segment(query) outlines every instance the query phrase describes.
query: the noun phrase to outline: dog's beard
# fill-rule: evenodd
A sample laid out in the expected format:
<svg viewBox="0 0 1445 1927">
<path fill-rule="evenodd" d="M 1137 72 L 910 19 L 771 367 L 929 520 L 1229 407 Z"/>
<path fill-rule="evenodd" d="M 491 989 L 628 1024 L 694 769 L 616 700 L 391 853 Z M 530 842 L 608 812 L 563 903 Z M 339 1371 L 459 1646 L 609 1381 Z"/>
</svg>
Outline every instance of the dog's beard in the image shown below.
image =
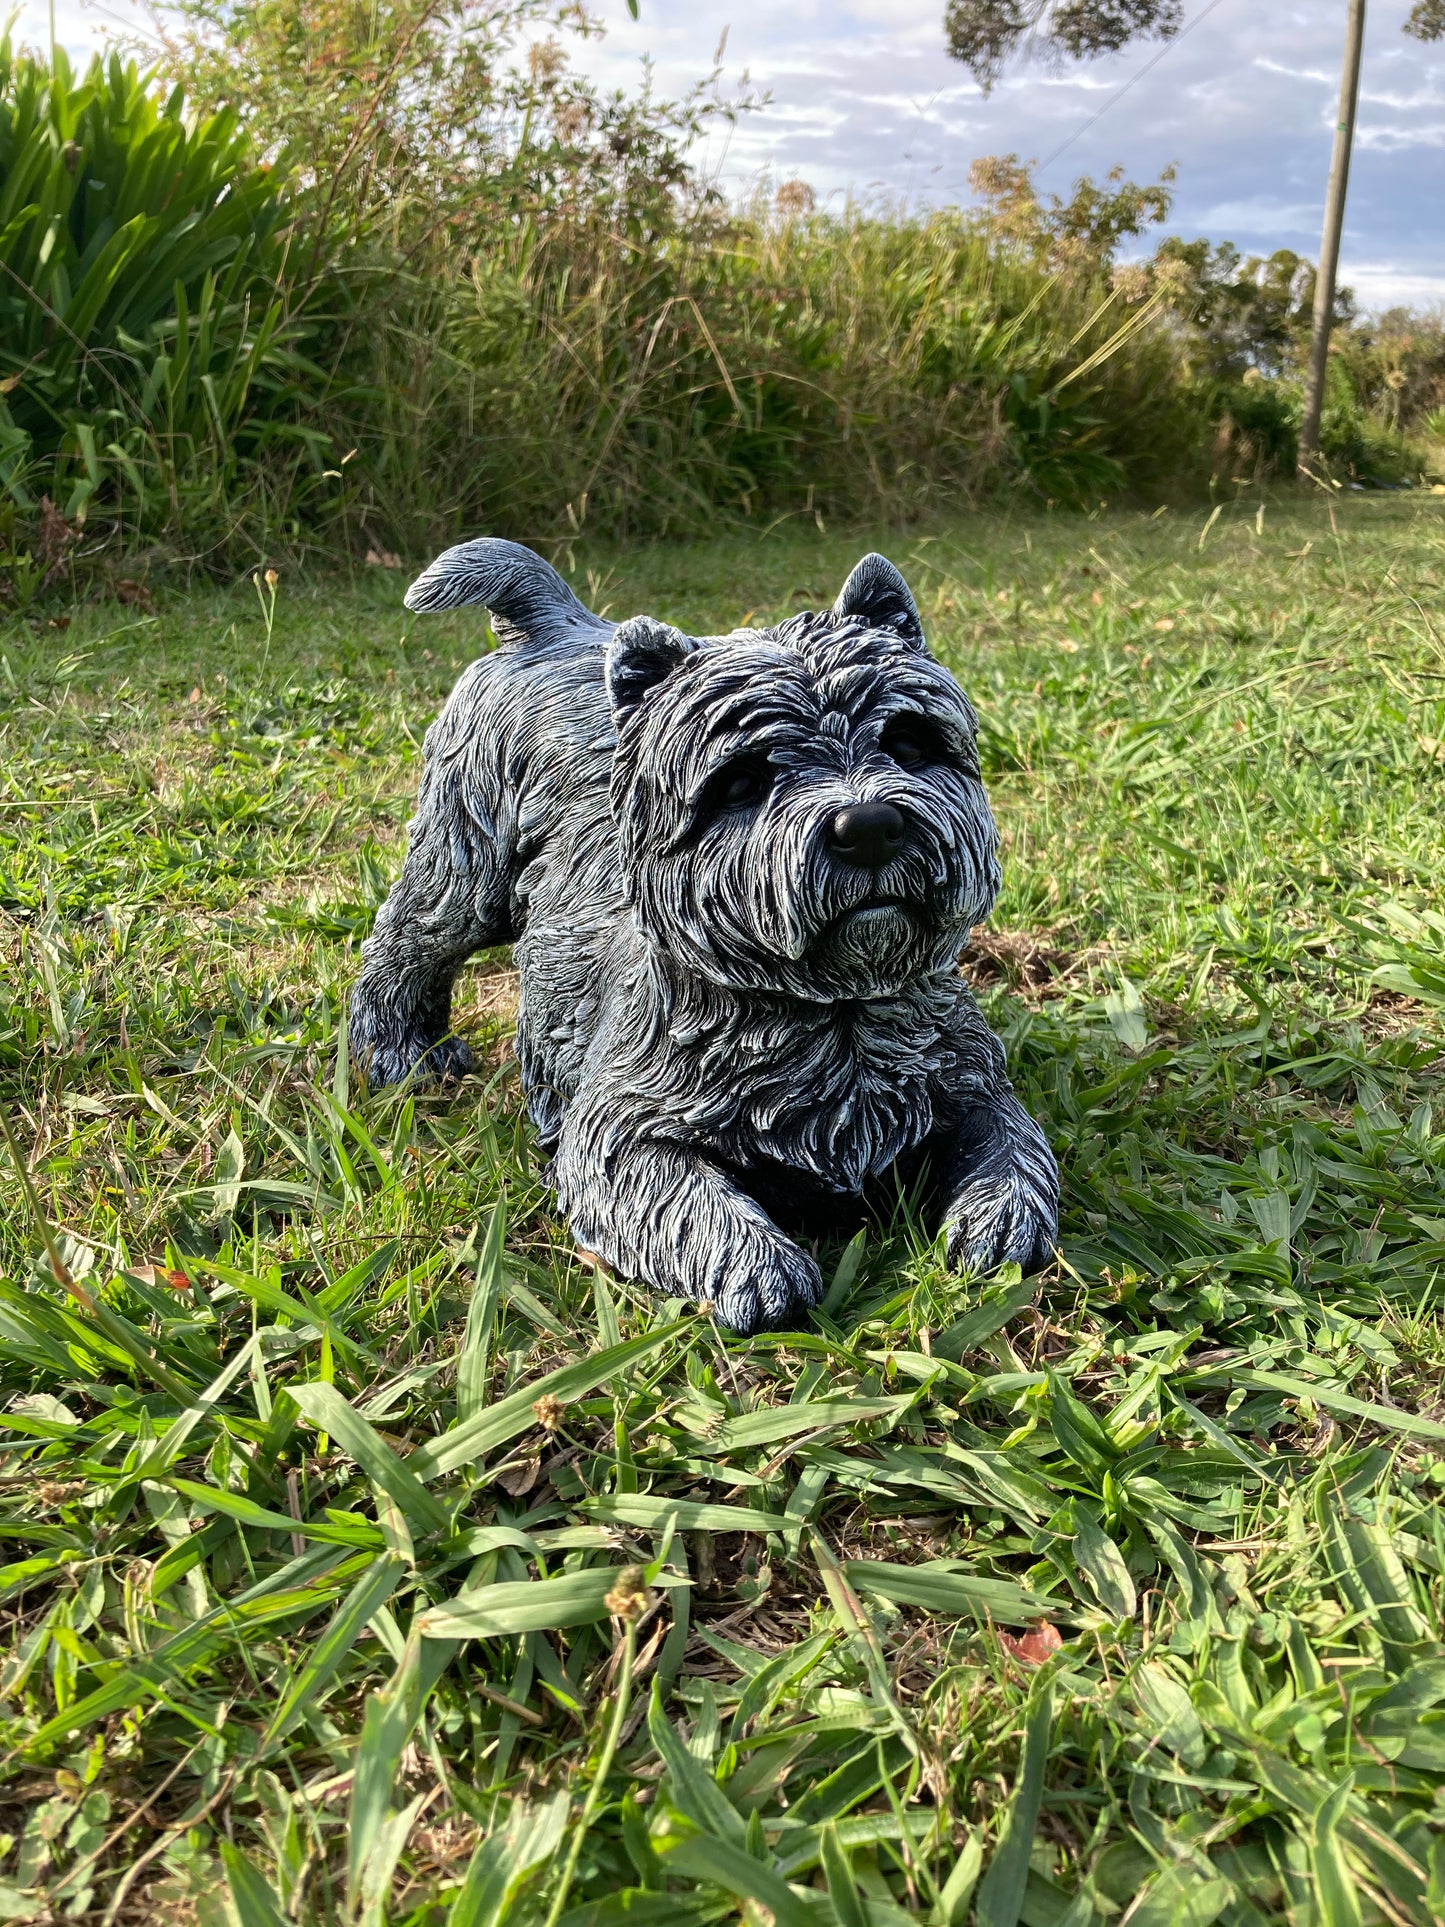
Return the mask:
<svg viewBox="0 0 1445 1927">
<path fill-rule="evenodd" d="M 736 876 L 730 888 L 717 889 L 717 875 L 709 873 L 710 888 L 700 901 L 680 876 L 677 891 L 651 890 L 634 898 L 641 927 L 657 949 L 721 987 L 821 1001 L 894 997 L 916 978 L 947 967 L 966 943 L 969 929 L 986 913 L 992 895 L 987 878 L 958 874 L 941 856 L 915 851 L 876 875 L 832 865 L 802 865 L 790 878 L 782 865 L 760 870 L 749 891 Z"/>
<path fill-rule="evenodd" d="M 931 960 L 933 919 L 918 905 L 894 899 L 872 898 L 831 921 L 805 959 L 829 981 L 842 986 L 860 986 L 875 994 L 897 988 Z"/>
<path fill-rule="evenodd" d="M 800 881 L 798 907 L 806 906 L 799 956 L 800 968 L 830 995 L 871 996 L 890 994 L 961 947 L 970 924 L 978 919 L 976 900 L 983 894 L 951 865 L 944 850 L 917 842 L 883 870 L 872 872 L 815 859 Z"/>
</svg>

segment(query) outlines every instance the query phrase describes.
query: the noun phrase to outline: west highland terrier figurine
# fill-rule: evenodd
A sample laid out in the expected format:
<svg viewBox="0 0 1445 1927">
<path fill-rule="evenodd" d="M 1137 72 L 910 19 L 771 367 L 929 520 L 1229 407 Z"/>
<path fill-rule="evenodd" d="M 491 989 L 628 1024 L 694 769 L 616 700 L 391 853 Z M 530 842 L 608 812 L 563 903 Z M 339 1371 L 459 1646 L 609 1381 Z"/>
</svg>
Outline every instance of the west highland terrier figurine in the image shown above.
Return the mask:
<svg viewBox="0 0 1445 1927">
<path fill-rule="evenodd" d="M 467 668 L 427 738 L 419 803 L 401 876 L 378 917 L 351 1004 L 351 1049 L 374 1085 L 463 1074 L 471 1057 L 449 1026 L 452 982 L 472 952 L 512 940 L 522 985 L 516 1042 L 522 1082 L 559 1202 L 577 1239 L 623 1276 L 701 1302 L 738 1333 L 796 1326 L 822 1295 L 819 1265 L 788 1231 L 835 1227 L 868 1196 L 925 1181 L 951 1264 L 976 1270 L 1046 1264 L 1056 1237 L 1058 1170 L 1042 1132 L 1011 1091 L 1001 1046 L 985 1025 L 958 970 L 958 955 L 999 889 L 996 829 L 980 777 L 974 712 L 953 678 L 927 651 L 915 602 L 898 570 L 877 554 L 857 565 L 830 611 L 797 613 L 774 628 L 695 638 L 645 615 L 614 625 L 587 610 L 548 563 L 516 544 L 484 538 L 449 550 L 425 571 L 405 598 L 414 612 L 484 604 L 500 645 Z"/>
</svg>

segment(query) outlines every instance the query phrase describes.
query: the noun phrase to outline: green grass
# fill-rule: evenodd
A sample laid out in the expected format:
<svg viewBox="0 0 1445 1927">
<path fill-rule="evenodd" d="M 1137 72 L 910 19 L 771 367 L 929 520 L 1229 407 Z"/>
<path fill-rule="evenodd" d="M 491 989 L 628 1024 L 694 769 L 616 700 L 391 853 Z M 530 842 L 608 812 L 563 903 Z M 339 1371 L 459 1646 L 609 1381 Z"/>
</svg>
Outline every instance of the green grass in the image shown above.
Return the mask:
<svg viewBox="0 0 1445 1927">
<path fill-rule="evenodd" d="M 1445 1137 L 1438 1122 L 1445 1029 L 1445 503 L 1388 498 L 1227 509 L 1221 517 L 974 520 L 915 539 L 799 531 L 577 560 L 579 589 L 707 629 L 829 598 L 859 550 L 880 539 L 912 575 L 935 643 L 975 697 L 1008 858 L 1005 894 L 971 969 L 1065 1168 L 1063 1263 L 1038 1281 L 950 1279 L 908 1213 L 822 1258 L 834 1286 L 811 1331 L 744 1342 L 585 1267 L 549 1206 L 509 1061 L 506 957 L 480 959 L 458 1003 L 483 1068 L 453 1098 L 364 1095 L 347 1075 L 340 1016 L 360 940 L 398 860 L 424 726 L 485 631 L 480 618 L 408 619 L 397 575 L 278 588 L 272 632 L 252 585 L 6 629 L 0 828 L 3 1106 L 35 1196 L 7 1174 L 0 1211 L 1 1918 L 417 1922 L 936 1922 L 940 1927 L 1413 1922 L 1445 1917 L 1445 1398 Z"/>
</svg>

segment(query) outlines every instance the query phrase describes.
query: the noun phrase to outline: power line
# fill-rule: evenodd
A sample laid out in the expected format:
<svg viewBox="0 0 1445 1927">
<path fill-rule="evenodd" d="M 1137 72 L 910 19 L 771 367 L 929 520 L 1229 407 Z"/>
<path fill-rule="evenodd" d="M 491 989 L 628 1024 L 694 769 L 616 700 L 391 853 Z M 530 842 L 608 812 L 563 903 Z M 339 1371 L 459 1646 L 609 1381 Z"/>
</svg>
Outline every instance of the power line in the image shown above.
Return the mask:
<svg viewBox="0 0 1445 1927">
<path fill-rule="evenodd" d="M 1042 173 L 1094 126 L 1135 86 L 1166 58 L 1169 53 L 1222 4 L 1225 0 L 1209 0 L 1204 9 L 1175 36 L 1171 39 L 1141 68 L 1088 120 L 1072 134 L 1039 165 L 1037 171 Z"/>
</svg>

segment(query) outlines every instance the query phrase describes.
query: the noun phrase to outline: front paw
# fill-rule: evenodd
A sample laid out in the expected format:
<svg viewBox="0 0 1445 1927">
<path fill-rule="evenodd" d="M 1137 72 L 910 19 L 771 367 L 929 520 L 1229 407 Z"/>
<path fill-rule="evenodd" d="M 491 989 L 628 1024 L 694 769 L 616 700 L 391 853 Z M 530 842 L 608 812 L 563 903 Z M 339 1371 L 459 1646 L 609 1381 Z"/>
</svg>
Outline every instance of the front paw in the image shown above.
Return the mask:
<svg viewBox="0 0 1445 1927">
<path fill-rule="evenodd" d="M 721 1287 L 716 1292 L 712 1303 L 719 1322 L 742 1337 L 763 1331 L 799 1329 L 823 1295 L 822 1276 L 814 1259 L 790 1241 L 781 1237 L 747 1240 L 747 1249 L 728 1262 Z"/>
<path fill-rule="evenodd" d="M 1052 1261 L 1057 1243 L 1057 1211 L 1055 1199 L 1020 1175 L 1013 1174 L 997 1179 L 981 1179 L 965 1187 L 950 1205 L 944 1224 L 947 1260 L 953 1270 L 990 1274 L 1006 1263 L 1018 1263 L 1025 1275 L 1041 1270 Z"/>
</svg>

